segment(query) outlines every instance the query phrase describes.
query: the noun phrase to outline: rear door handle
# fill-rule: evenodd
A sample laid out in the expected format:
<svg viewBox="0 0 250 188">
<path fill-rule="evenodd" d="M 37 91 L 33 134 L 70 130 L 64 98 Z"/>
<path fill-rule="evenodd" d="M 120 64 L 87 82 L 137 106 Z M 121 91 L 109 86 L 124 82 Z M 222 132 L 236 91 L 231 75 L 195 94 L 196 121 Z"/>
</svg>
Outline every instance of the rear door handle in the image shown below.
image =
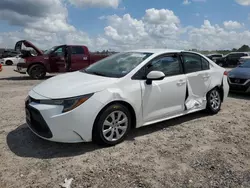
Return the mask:
<svg viewBox="0 0 250 188">
<path fill-rule="evenodd" d="M 210 75 L 208 74 L 204 74 L 206 75 L 203 75 L 204 80 L 205 79 L 210 77 Z"/>
</svg>

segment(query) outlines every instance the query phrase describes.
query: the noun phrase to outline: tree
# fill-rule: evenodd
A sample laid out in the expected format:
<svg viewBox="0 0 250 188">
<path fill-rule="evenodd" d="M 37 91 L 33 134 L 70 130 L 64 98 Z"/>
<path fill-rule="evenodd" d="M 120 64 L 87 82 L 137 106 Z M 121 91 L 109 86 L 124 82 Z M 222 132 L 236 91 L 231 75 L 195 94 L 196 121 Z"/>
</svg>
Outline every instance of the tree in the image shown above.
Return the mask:
<svg viewBox="0 0 250 188">
<path fill-rule="evenodd" d="M 250 47 L 248 45 L 244 45 L 237 50 L 239 52 L 246 52 L 250 51 Z"/>
</svg>

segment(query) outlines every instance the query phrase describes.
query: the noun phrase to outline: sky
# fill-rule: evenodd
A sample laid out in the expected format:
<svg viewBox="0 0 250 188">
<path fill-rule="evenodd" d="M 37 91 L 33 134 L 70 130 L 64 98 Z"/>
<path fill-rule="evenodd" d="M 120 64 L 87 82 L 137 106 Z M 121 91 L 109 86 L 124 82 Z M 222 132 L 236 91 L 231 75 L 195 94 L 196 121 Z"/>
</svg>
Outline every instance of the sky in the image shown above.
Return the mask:
<svg viewBox="0 0 250 188">
<path fill-rule="evenodd" d="M 250 0 L 141 0 L 18 0 L 0 0 L 0 48 L 13 48 L 15 44 L 18 40 L 29 40 L 38 47 L 42 49 L 47 49 L 53 46 L 63 44 L 78 44 L 87 45 L 92 51 L 108 49 L 117 51 L 141 48 L 158 48 L 185 49 L 216 50 L 238 48 L 244 44 L 250 45 Z"/>
</svg>

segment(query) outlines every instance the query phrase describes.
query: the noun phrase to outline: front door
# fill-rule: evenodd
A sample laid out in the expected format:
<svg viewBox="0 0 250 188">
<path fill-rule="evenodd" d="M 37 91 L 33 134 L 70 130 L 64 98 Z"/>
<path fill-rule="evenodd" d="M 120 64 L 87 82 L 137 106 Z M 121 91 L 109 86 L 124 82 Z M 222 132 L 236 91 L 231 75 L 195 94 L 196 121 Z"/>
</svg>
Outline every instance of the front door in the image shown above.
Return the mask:
<svg viewBox="0 0 250 188">
<path fill-rule="evenodd" d="M 206 100 L 206 95 L 210 87 L 211 82 L 211 78 L 210 65 L 208 61 L 206 59 L 199 55 L 194 53 L 189 53 L 184 52 L 186 53 L 182 53 L 183 64 L 184 66 L 184 70 L 186 74 L 188 87 L 187 86 L 188 92 L 188 96 L 186 97 L 192 101 L 192 105 L 187 107 L 189 108 L 188 109 L 199 106 L 202 106 Z"/>
<path fill-rule="evenodd" d="M 74 71 L 82 69 L 88 66 L 90 61 L 88 56 L 86 52 L 85 54 L 84 48 L 81 46 L 72 46 L 70 47 L 71 51 L 71 70 Z"/>
<path fill-rule="evenodd" d="M 64 57 L 65 50 L 65 46 L 58 46 L 50 55 L 49 60 L 50 62 L 51 72 L 66 72 L 65 61 L 65 55 Z"/>
<path fill-rule="evenodd" d="M 146 76 L 152 70 L 162 71 L 166 76 L 163 80 L 157 81 L 153 81 L 151 85 L 146 84 L 145 80 L 141 80 L 142 96 L 143 118 L 145 124 L 164 118 L 178 114 L 182 113 L 185 110 L 184 105 L 186 90 L 186 77 L 183 72 L 180 59 L 177 54 L 168 54 L 156 58 L 144 67 Z"/>
</svg>

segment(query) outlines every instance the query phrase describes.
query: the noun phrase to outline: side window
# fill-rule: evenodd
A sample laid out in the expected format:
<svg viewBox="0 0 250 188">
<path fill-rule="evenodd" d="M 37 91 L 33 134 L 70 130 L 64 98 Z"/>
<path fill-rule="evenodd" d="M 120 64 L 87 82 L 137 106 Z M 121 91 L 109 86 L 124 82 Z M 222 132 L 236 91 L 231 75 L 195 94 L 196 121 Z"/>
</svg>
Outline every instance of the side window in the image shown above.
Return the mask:
<svg viewBox="0 0 250 188">
<path fill-rule="evenodd" d="M 170 56 L 166 56 L 158 58 L 152 61 L 151 62 L 151 63 L 146 66 L 146 74 L 147 74 L 151 71 L 161 71 L 167 76 L 172 76 L 177 75 L 182 73 L 181 68 L 180 62 L 178 56 L 174 55 L 168 55 Z"/>
<path fill-rule="evenodd" d="M 70 49 L 72 50 L 72 54 L 79 55 L 80 54 L 84 54 L 84 49 L 80 46 L 74 46 Z"/>
<path fill-rule="evenodd" d="M 202 70 L 202 61 L 200 56 L 196 54 L 188 53 L 183 53 L 182 57 L 183 57 L 184 68 L 186 73 L 188 73 L 197 72 Z"/>
<path fill-rule="evenodd" d="M 64 56 L 64 47 L 60 47 L 53 52 L 56 53 L 58 57 L 59 56 Z"/>
<path fill-rule="evenodd" d="M 209 70 L 210 69 L 210 65 L 208 61 L 202 57 L 201 56 L 202 64 L 202 70 Z"/>
</svg>

